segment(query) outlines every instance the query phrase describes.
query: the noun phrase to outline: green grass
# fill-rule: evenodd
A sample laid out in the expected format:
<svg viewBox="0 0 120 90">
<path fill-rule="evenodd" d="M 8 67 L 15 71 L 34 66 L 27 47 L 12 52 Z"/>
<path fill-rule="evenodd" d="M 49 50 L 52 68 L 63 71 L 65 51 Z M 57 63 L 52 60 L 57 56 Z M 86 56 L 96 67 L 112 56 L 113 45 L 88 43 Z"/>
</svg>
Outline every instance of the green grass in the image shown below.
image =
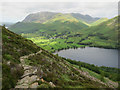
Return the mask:
<svg viewBox="0 0 120 90">
<path fill-rule="evenodd" d="M 101 80 L 101 75 L 90 70 L 86 68 L 82 67 L 80 69 L 84 71 L 84 72 L 88 72 L 90 76 L 92 76 L 100 80 Z M 79 69 L 79 67 L 78 65 L 72 64 L 73 66 Z M 104 76 L 104 82 L 107 83 L 108 81 L 108 77 L 107 80 Z"/>
<path fill-rule="evenodd" d="M 43 24 L 50 23 L 60 20 L 62 22 L 68 21 L 73 22 L 78 22 L 78 20 L 70 15 L 71 14 L 62 14 L 60 13 L 56 15 L 55 14 L 54 18 L 51 19 L 46 21 L 47 22 L 43 22 L 45 23 Z"/>
<path fill-rule="evenodd" d="M 62 79 L 64 79 L 64 81 L 72 81 L 69 77 L 68 75 L 62 75 Z"/>
<path fill-rule="evenodd" d="M 95 77 L 101 80 L 104 80 L 104 82 L 108 82 L 108 78 L 107 80 L 108 77 L 110 80 L 119 82 L 119 77 L 118 79 L 119 74 L 118 71 L 119 73 L 120 69 L 116 68 L 107 67 L 103 66 L 99 67 L 92 64 L 90 64 L 78 61 L 67 59 L 63 58 L 75 67 L 79 69 L 83 69 L 81 70 L 89 72 L 91 76 Z M 105 77 L 107 78 L 103 78 L 104 77 Z"/>
<path fill-rule="evenodd" d="M 90 75 L 100 80 L 101 80 L 101 75 L 94 72 L 86 68 L 81 67 L 82 70 L 89 73 Z M 104 82 L 107 83 L 107 79 L 104 78 Z"/>
</svg>

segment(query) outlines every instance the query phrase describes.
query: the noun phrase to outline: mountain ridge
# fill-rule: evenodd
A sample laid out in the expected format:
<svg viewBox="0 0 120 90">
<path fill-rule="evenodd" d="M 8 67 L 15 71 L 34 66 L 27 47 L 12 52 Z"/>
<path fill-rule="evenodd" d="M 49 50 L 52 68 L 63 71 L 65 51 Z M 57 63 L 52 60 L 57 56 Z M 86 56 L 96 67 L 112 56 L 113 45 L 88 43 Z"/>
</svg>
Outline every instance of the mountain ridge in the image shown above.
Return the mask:
<svg viewBox="0 0 120 90">
<path fill-rule="evenodd" d="M 83 15 L 79 13 L 63 13 L 49 12 L 39 12 L 37 13 L 29 14 L 29 15 L 25 17 L 25 19 L 21 22 L 32 22 L 39 23 L 43 23 L 50 19 L 52 19 L 55 15 L 60 14 L 64 15 L 68 14 L 72 15 L 70 16 L 73 17 L 77 19 L 78 20 L 82 20 L 88 23 L 91 23 L 101 18 L 94 18 L 88 15 Z"/>
</svg>

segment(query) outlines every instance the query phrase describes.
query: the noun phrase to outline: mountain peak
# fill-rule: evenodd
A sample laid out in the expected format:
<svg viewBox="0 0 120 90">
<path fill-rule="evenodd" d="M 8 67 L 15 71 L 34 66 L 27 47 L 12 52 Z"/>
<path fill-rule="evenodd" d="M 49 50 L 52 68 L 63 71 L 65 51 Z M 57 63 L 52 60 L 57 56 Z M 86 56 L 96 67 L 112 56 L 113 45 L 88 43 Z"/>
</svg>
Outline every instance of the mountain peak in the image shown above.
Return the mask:
<svg viewBox="0 0 120 90">
<path fill-rule="evenodd" d="M 50 19 L 55 15 L 58 13 L 50 12 L 36 12 L 38 13 L 33 13 L 28 15 L 22 22 L 29 22 L 42 23 L 49 19 Z"/>
</svg>

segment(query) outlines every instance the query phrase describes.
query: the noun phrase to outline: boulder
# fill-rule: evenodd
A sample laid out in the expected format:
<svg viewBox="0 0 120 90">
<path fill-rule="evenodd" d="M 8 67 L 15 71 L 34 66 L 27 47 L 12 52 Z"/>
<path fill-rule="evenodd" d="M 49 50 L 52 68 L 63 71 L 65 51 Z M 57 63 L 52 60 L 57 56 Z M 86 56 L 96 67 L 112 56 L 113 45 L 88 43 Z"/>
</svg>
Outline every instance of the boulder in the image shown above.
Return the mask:
<svg viewBox="0 0 120 90">
<path fill-rule="evenodd" d="M 52 86 L 50 87 L 55 87 L 55 85 L 51 82 L 48 83 Z"/>
</svg>

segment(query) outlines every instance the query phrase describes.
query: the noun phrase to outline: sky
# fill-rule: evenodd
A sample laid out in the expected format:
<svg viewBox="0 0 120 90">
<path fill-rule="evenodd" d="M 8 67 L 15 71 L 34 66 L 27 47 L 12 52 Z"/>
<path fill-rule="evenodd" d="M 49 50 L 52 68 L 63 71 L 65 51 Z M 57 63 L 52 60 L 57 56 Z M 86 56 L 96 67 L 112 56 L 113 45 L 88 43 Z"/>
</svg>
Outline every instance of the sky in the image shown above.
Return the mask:
<svg viewBox="0 0 120 90">
<path fill-rule="evenodd" d="M 68 2 L 68 0 L 63 2 L 63 0 L 57 2 L 54 0 L 50 1 L 46 0 L 44 2 L 42 1 L 30 0 L 26 2 L 24 1 L 26 0 L 23 0 L 16 2 L 13 0 L 3 0 L 5 1 L 0 1 L 0 22 L 15 22 L 22 21 L 25 17 L 31 13 L 34 13 L 44 11 L 56 12 L 67 13 L 80 13 L 85 15 L 87 14 L 93 17 L 98 17 L 102 18 L 103 17 L 112 18 L 118 15 L 118 1 L 116 0 L 109 1 L 107 0 L 95 2 L 97 1 L 93 0 L 90 3 L 90 0 L 89 1 L 89 2 L 85 0 L 84 1 L 82 0 L 83 1 L 74 0 L 74 2 L 70 0 Z"/>
</svg>

